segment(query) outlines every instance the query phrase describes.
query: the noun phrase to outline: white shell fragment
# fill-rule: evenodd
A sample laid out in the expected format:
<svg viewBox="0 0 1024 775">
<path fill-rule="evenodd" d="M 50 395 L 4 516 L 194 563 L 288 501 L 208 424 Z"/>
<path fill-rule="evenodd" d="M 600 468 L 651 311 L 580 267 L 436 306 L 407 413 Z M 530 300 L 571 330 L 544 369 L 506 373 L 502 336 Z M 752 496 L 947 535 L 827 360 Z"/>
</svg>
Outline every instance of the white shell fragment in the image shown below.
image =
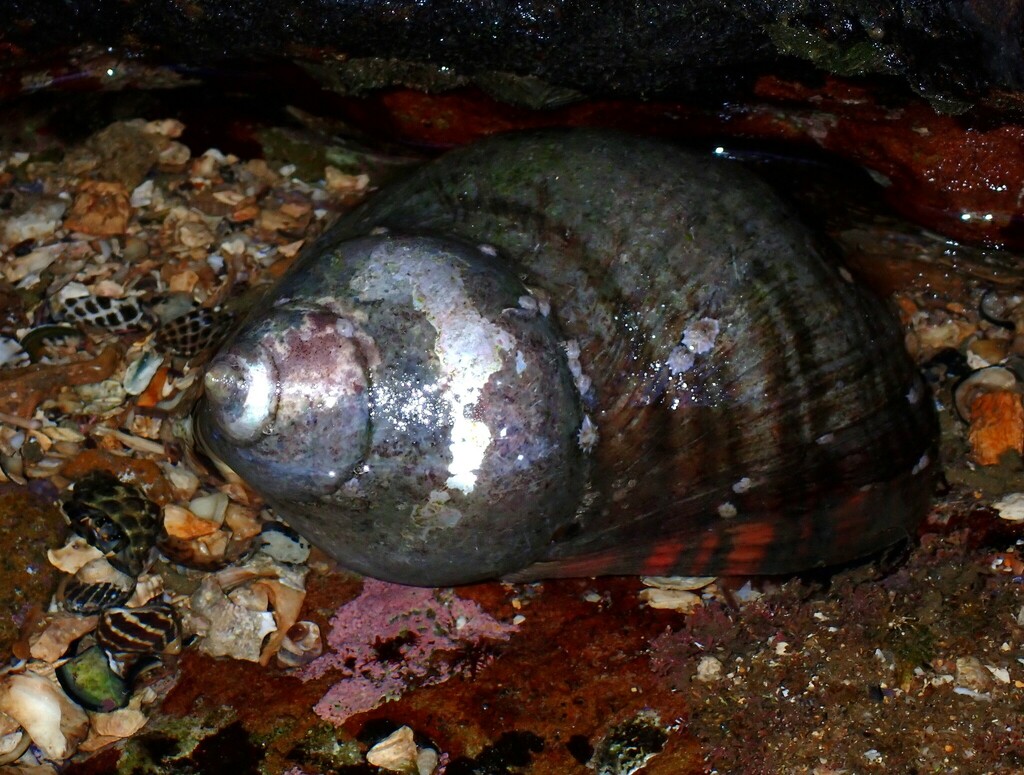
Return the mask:
<svg viewBox="0 0 1024 775">
<path fill-rule="evenodd" d="M 403 726 L 371 748 L 367 753 L 366 758 L 368 763 L 391 772 L 410 773 L 418 771 L 417 764 L 418 753 L 413 731 L 409 726 Z"/>
<path fill-rule="evenodd" d="M 230 501 L 227 495 L 221 492 L 197 497 L 192 499 L 188 505 L 191 512 L 202 519 L 209 520 L 219 525 L 223 524 L 226 510 Z"/>
<path fill-rule="evenodd" d="M 79 746 L 79 751 L 87 753 L 98 750 L 119 740 L 130 737 L 143 728 L 148 720 L 146 714 L 134 707 L 129 706 L 112 712 L 96 712 L 90 713 L 91 725 L 88 738 Z"/>
<path fill-rule="evenodd" d="M 89 544 L 84 538 L 75 535 L 65 546 L 59 549 L 52 549 L 47 551 L 47 556 L 51 564 L 65 573 L 74 574 L 87 564 L 103 557 L 103 552 Z"/>
<path fill-rule="evenodd" d="M 643 576 L 640 580 L 645 586 L 671 590 L 700 590 L 717 580 L 717 577 L 668 576 Z"/>
<path fill-rule="evenodd" d="M 23 729 L 12 719 L 4 714 L 0 714 L 3 718 L 0 718 L 0 766 L 6 765 L 16 761 L 22 756 L 31 744 L 31 739 Z"/>
<path fill-rule="evenodd" d="M 1004 519 L 1011 522 L 1019 522 L 1024 521 L 1024 493 L 1009 493 L 991 505 L 999 514 L 1000 518 Z"/>
<path fill-rule="evenodd" d="M 219 530 L 219 523 L 201 518 L 189 509 L 173 504 L 166 504 L 163 510 L 163 520 L 164 528 L 169 536 L 185 540 L 211 535 Z"/>
<path fill-rule="evenodd" d="M 259 538 L 261 552 L 280 562 L 296 564 L 305 562 L 308 558 L 311 550 L 310 543 L 290 528 L 280 523 L 271 522 L 264 525 Z"/>
<path fill-rule="evenodd" d="M 639 599 L 652 608 L 678 611 L 684 613 L 691 613 L 698 607 L 702 605 L 702 600 L 699 596 L 690 591 L 653 588 L 643 589 L 639 594 Z"/>
<path fill-rule="evenodd" d="M 35 240 L 51 236 L 61 226 L 64 213 L 67 208 L 67 204 L 59 199 L 43 199 L 36 203 L 24 213 L 7 218 L 3 223 L 3 239 L 5 243 L 13 245 L 28 240 Z"/>
<path fill-rule="evenodd" d="M 185 630 L 201 637 L 198 647 L 201 651 L 212 656 L 225 656 L 258 663 L 264 639 L 278 628 L 272 612 L 265 610 L 252 610 L 231 600 L 214 577 L 210 576 L 205 579 L 190 599 L 190 609 L 184 617 L 183 624 Z"/>
<path fill-rule="evenodd" d="M 129 395 L 137 396 L 144 392 L 163 363 L 163 357 L 151 351 L 146 351 L 126 368 L 122 382 L 125 392 Z"/>
<path fill-rule="evenodd" d="M 0 336 L 0 367 L 6 366 L 13 367 L 22 366 L 28 363 L 28 356 L 18 341 L 6 336 Z"/>
<path fill-rule="evenodd" d="M 638 596 L 640 601 L 652 608 L 677 611 L 688 614 L 703 604 L 702 600 L 698 592 L 714 582 L 716 577 L 646 576 L 641 578 L 642 583 L 649 588 L 641 591 Z"/>
<path fill-rule="evenodd" d="M 27 672 L 19 674 L 8 674 L 0 683 L 0 711 L 15 719 L 29 735 L 35 745 L 39 747 L 47 758 L 62 760 L 74 752 L 80 740 L 84 738 L 88 727 L 88 717 L 82 709 L 72 702 L 50 681 L 35 673 Z"/>
<path fill-rule="evenodd" d="M 724 669 L 722 662 L 718 658 L 708 655 L 702 657 L 699 661 L 695 678 L 699 681 L 704 682 L 713 682 L 721 679 Z"/>
<path fill-rule="evenodd" d="M 85 616 L 63 613 L 51 614 L 50 620 L 42 631 L 34 634 L 29 639 L 30 657 L 49 663 L 53 663 L 65 654 L 73 642 L 95 628 L 98 619 L 96 615 Z"/>
<path fill-rule="evenodd" d="M 90 584 L 97 584 L 108 583 L 117 585 L 127 588 L 134 586 L 134 579 L 118 570 L 103 556 L 99 558 L 92 560 L 81 567 L 76 574 L 76 578 L 83 583 Z"/>
</svg>

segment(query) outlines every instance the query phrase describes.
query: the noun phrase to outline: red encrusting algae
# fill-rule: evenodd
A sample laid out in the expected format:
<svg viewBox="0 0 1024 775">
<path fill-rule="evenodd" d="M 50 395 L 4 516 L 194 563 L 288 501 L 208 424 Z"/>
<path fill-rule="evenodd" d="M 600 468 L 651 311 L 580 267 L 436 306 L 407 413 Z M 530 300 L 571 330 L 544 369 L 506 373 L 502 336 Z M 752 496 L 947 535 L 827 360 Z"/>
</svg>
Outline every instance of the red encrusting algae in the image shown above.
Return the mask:
<svg viewBox="0 0 1024 775">
<path fill-rule="evenodd" d="M 329 689 L 313 709 L 320 717 L 339 725 L 355 714 L 370 710 L 415 688 L 441 683 L 467 669 L 448 657 L 468 645 L 481 641 L 507 640 L 517 627 L 494 618 L 476 603 L 458 596 L 450 589 L 432 589 L 401 586 L 367 578 L 360 596 L 339 608 L 332 618 L 326 645 L 330 650 L 298 673 L 303 680 L 315 679 L 332 670 L 340 670 L 344 676 Z"/>
</svg>

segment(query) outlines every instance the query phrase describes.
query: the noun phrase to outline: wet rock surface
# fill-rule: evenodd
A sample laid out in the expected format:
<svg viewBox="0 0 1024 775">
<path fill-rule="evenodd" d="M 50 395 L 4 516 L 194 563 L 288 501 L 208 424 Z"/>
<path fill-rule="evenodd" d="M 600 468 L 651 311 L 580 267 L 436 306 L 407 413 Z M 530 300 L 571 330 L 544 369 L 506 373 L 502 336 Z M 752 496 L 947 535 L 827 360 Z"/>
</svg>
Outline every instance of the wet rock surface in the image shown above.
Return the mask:
<svg viewBox="0 0 1024 775">
<path fill-rule="evenodd" d="M 0 646 L 4 653 L 10 653 L 22 627 L 46 609 L 57 582 L 57 572 L 47 559 L 47 551 L 60 545 L 67 530 L 65 522 L 56 504 L 54 491 L 46 486 L 32 488 L 7 483 L 0 485 L 0 544 L 3 548 L 3 556 L 0 560 L 0 587 L 3 604 L 3 614 L 0 618 Z"/>
</svg>

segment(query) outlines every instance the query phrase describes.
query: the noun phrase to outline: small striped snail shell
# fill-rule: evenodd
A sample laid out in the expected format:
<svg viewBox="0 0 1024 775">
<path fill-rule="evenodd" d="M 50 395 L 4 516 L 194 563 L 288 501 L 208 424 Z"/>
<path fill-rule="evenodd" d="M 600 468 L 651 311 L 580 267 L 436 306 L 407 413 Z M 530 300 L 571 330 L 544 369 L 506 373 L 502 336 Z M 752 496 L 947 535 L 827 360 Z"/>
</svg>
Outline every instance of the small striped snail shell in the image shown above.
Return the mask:
<svg viewBox="0 0 1024 775">
<path fill-rule="evenodd" d="M 110 654 L 177 654 L 181 648 L 181 630 L 177 616 L 171 606 L 163 603 L 154 603 L 134 608 L 109 608 L 100 615 L 95 634 L 97 643 Z"/>
</svg>

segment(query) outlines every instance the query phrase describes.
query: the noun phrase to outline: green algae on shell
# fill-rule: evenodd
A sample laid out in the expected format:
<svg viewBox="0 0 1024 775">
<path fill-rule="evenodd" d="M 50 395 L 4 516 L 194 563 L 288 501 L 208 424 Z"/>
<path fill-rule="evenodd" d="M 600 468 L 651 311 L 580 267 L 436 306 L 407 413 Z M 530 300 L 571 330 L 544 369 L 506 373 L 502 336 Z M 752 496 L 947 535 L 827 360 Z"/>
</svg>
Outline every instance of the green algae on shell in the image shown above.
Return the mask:
<svg viewBox="0 0 1024 775">
<path fill-rule="evenodd" d="M 126 707 L 131 695 L 131 689 L 128 682 L 112 670 L 108 656 L 100 646 L 91 646 L 63 663 L 55 670 L 58 680 L 65 692 L 77 703 L 88 710 L 107 712 Z"/>
<path fill-rule="evenodd" d="M 546 131 L 496 137 L 449 154 L 373 197 L 305 253 L 211 363 L 197 431 L 206 448 L 246 479 L 298 530 L 349 568 L 393 581 L 432 585 L 507 578 L 624 573 L 663 574 L 784 573 L 856 559 L 909 536 L 928 506 L 936 423 L 923 383 L 905 352 L 893 314 L 824 255 L 810 234 L 764 184 L 734 166 L 656 141 L 597 131 Z"/>
</svg>

